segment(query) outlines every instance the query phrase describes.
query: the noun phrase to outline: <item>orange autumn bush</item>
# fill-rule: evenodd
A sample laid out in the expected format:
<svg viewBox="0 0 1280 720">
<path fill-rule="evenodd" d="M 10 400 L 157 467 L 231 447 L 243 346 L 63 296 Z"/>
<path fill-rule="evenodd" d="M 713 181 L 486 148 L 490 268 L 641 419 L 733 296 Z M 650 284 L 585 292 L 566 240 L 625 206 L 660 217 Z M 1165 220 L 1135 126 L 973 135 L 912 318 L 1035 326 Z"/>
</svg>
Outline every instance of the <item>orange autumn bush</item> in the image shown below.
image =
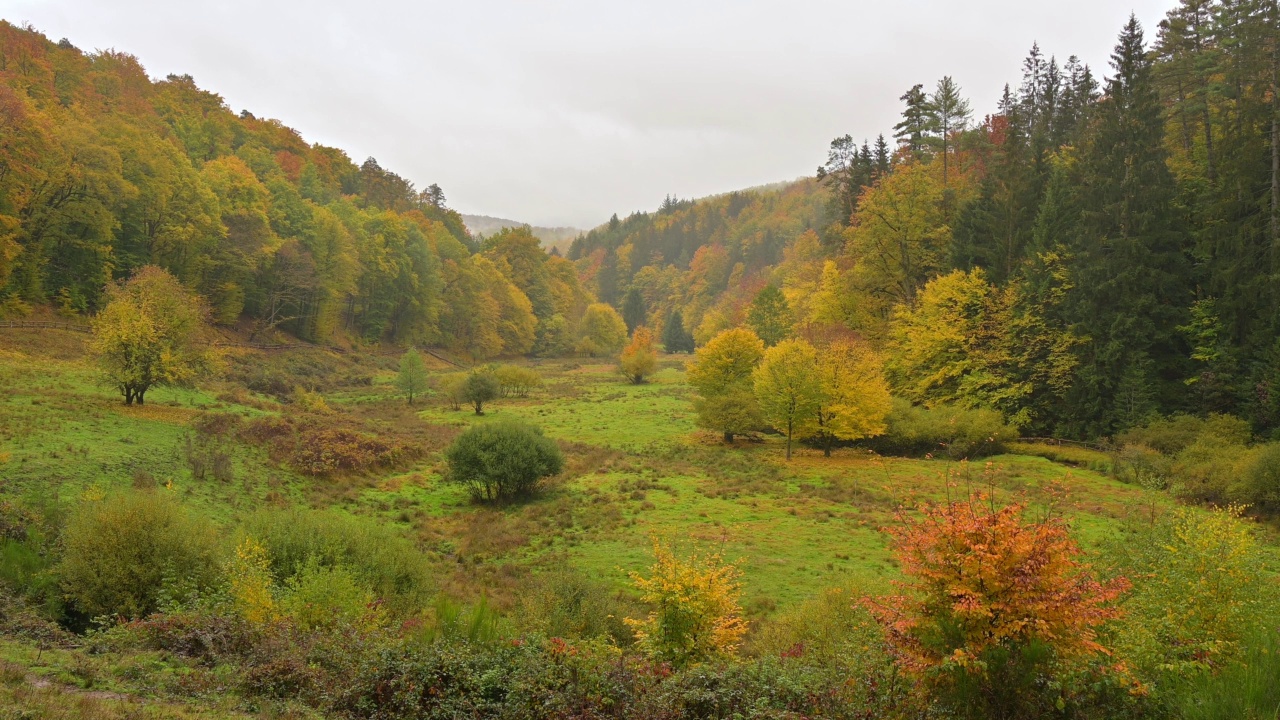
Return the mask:
<svg viewBox="0 0 1280 720">
<path fill-rule="evenodd" d="M 907 581 L 899 584 L 906 593 L 865 603 L 883 627 L 889 648 L 899 666 L 922 682 L 921 687 L 960 713 L 987 718 L 1035 717 L 1047 706 L 1061 708 L 1070 697 L 1060 678 L 1111 654 L 1098 640 L 1099 627 L 1119 614 L 1113 603 L 1130 585 L 1123 577 L 1104 584 L 1095 579 L 1062 520 L 1026 521 L 1019 503 L 997 509 L 980 499 L 922 508 L 924 516 L 889 531 Z"/>
</svg>

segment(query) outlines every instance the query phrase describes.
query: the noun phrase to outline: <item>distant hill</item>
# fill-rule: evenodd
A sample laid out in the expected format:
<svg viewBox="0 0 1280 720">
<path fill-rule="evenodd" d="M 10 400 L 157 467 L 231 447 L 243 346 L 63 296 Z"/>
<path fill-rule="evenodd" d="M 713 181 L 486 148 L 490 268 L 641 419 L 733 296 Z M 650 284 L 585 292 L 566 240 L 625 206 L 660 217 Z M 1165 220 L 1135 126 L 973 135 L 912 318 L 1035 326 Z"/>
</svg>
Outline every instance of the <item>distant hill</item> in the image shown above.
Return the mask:
<svg viewBox="0 0 1280 720">
<path fill-rule="evenodd" d="M 546 227 L 530 226 L 534 236 L 540 239 L 546 248 L 557 247 L 562 253 L 566 251 L 574 239 L 587 231 L 578 228 L 568 227 Z M 462 215 L 464 223 L 473 235 L 479 235 L 488 236 L 504 228 L 510 228 L 519 227 L 528 224 L 512 220 L 480 215 L 467 215 Z"/>
</svg>

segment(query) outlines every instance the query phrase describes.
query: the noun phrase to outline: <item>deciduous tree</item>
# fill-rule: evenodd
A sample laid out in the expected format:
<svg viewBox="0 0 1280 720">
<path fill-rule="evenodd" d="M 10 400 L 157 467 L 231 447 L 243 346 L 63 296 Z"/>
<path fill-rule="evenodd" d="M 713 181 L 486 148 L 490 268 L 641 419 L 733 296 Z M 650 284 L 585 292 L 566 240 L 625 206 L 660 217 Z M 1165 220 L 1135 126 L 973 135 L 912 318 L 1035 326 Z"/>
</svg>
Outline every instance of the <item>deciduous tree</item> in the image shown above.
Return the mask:
<svg viewBox="0 0 1280 720">
<path fill-rule="evenodd" d="M 630 342 L 622 352 L 619 361 L 619 370 L 631 383 L 640 384 L 657 369 L 657 352 L 653 343 L 652 333 L 645 326 L 638 326 Z"/>
<path fill-rule="evenodd" d="M 147 391 L 155 386 L 187 383 L 210 365 L 211 355 L 202 343 L 207 312 L 202 302 L 165 271 L 155 266 L 145 266 L 127 281 L 107 288 L 108 303 L 93 321 L 92 351 L 104 375 L 122 394 L 125 404 L 142 404 Z"/>
<path fill-rule="evenodd" d="M 408 404 L 412 405 L 415 396 L 420 394 L 427 388 L 428 380 L 428 373 L 421 356 L 416 349 L 411 348 L 402 355 L 396 380 L 398 388 L 407 395 Z"/>
<path fill-rule="evenodd" d="M 700 397 L 693 403 L 698 414 L 697 426 L 723 432 L 725 442 L 732 442 L 735 435 L 756 430 L 762 424 L 752 385 L 752 372 L 763 356 L 764 348 L 763 342 L 748 329 L 738 328 L 720 333 L 698 350 L 694 358 L 687 365 L 687 378 Z"/>
<path fill-rule="evenodd" d="M 734 565 L 725 563 L 718 554 L 678 558 L 670 547 L 655 539 L 653 543 L 654 564 L 650 568 L 648 576 L 633 572 L 630 576 L 643 601 L 654 608 L 645 620 L 627 618 L 625 623 L 634 629 L 637 642 L 643 651 L 652 658 L 679 666 L 733 656 L 748 628 L 738 601 L 740 591 L 739 572 Z"/>
<path fill-rule="evenodd" d="M 784 341 L 765 352 L 760 364 L 753 372 L 753 388 L 764 418 L 771 426 L 786 435 L 786 459 L 791 460 L 792 438 L 812 433 L 821 407 L 823 387 L 819 377 L 816 351 L 808 342 L 800 339 Z"/>
<path fill-rule="evenodd" d="M 604 303 L 595 303 L 587 307 L 580 325 L 577 350 L 592 357 L 611 355 L 618 352 L 627 341 L 628 335 L 626 325 L 621 316 L 610 306 Z"/>
</svg>

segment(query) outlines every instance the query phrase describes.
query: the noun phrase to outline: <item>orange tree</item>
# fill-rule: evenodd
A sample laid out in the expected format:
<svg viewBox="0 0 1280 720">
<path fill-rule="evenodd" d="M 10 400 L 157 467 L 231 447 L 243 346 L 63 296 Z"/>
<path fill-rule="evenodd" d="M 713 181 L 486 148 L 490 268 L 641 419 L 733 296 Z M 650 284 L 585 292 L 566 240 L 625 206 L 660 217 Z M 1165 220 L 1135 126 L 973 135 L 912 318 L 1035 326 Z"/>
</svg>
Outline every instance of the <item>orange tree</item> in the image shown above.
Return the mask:
<svg viewBox="0 0 1280 720">
<path fill-rule="evenodd" d="M 1061 682 L 1065 672 L 1090 666 L 1087 661 L 1110 656 L 1098 640 L 1098 627 L 1119 614 L 1112 602 L 1129 587 L 1123 577 L 1104 584 L 1095 579 L 1063 522 L 1052 518 L 1030 524 L 1023 519 L 1023 506 L 1016 504 L 997 509 L 980 499 L 923 508 L 923 518 L 904 521 L 890 532 L 901 568 L 909 580 L 901 584 L 908 593 L 865 602 L 885 630 L 887 642 L 900 668 L 917 678 L 934 699 L 959 714 L 991 719 L 1037 717 L 1053 708 L 1061 710 L 1074 699 Z M 1123 672 L 1110 675 L 1110 687 L 1124 686 Z"/>
</svg>

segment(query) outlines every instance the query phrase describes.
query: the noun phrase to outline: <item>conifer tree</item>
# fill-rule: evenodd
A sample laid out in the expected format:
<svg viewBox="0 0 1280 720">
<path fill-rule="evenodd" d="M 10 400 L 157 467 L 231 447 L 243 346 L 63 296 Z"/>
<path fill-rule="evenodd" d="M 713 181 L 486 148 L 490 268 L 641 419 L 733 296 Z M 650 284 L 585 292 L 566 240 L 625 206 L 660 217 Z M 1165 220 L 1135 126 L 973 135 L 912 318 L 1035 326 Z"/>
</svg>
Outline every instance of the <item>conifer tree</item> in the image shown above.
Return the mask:
<svg viewBox="0 0 1280 720">
<path fill-rule="evenodd" d="M 1161 383 L 1178 375 L 1179 353 L 1176 329 L 1186 314 L 1187 265 L 1184 253 L 1185 234 L 1180 232 L 1173 205 L 1177 188 L 1166 164 L 1163 116 L 1141 27 L 1132 15 L 1111 57 L 1114 74 L 1099 108 L 1097 122 L 1081 151 L 1080 176 L 1075 179 L 1078 224 L 1068 243 L 1073 257 L 1073 288 L 1066 301 L 1069 317 L 1089 341 L 1085 346 L 1073 397 L 1075 431 L 1095 435 L 1108 434 L 1135 417 L 1134 408 L 1120 409 L 1116 393 L 1122 383 L 1132 397 L 1154 391 L 1157 399 L 1173 400 L 1163 396 Z"/>
<path fill-rule="evenodd" d="M 950 76 L 944 76 L 938 83 L 936 88 L 929 98 L 927 109 L 932 129 L 937 133 L 936 141 L 941 150 L 943 186 L 947 187 L 948 177 L 948 166 L 952 135 L 964 130 L 972 114 L 969 102 L 960 95 L 960 88 Z"/>
<path fill-rule="evenodd" d="M 923 84 L 916 84 L 899 98 L 905 103 L 901 121 L 894 126 L 894 136 L 902 146 L 918 157 L 924 152 L 930 130 L 930 114 L 929 99 L 923 88 Z"/>
<path fill-rule="evenodd" d="M 664 326 L 662 341 L 666 353 L 690 353 L 694 351 L 694 340 L 691 334 L 685 329 L 681 312 L 677 310 L 670 316 Z"/>
<path fill-rule="evenodd" d="M 626 326 L 628 334 L 634 333 L 637 327 L 645 324 L 646 316 L 646 309 L 643 297 L 638 289 L 633 287 L 629 290 L 625 296 L 622 308 L 622 316 Z"/>
</svg>

